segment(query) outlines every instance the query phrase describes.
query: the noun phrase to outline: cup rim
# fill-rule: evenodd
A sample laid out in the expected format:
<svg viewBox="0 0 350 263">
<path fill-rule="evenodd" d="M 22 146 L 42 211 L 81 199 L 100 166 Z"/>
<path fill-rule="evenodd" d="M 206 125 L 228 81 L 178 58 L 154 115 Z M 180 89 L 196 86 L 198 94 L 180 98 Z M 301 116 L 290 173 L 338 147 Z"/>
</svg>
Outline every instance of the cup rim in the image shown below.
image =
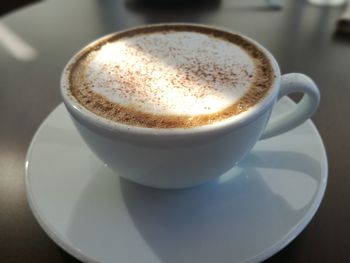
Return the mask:
<svg viewBox="0 0 350 263">
<path fill-rule="evenodd" d="M 69 112 L 76 118 L 90 126 L 94 126 L 108 131 L 130 135 L 151 136 L 183 136 L 204 134 L 219 131 L 223 131 L 229 129 L 233 129 L 248 124 L 270 108 L 277 97 L 279 89 L 281 76 L 280 70 L 277 62 L 271 53 L 264 47 L 256 41 L 239 32 L 227 28 L 209 25 L 193 23 L 158 23 L 152 24 L 137 26 L 114 32 L 99 38 L 88 44 L 75 53 L 65 66 L 61 75 L 60 84 L 61 95 L 64 103 Z M 77 99 L 69 92 L 69 74 L 70 66 L 76 62 L 84 51 L 92 47 L 98 43 L 115 35 L 134 30 L 152 27 L 161 27 L 166 25 L 175 26 L 187 26 L 217 30 L 226 32 L 230 34 L 236 34 L 254 44 L 257 48 L 261 50 L 268 59 L 271 64 L 273 71 L 275 77 L 267 94 L 255 105 L 248 110 L 239 114 L 213 123 L 200 126 L 196 126 L 187 128 L 153 128 L 130 125 L 113 121 L 100 116 L 89 110 L 79 103 Z"/>
</svg>

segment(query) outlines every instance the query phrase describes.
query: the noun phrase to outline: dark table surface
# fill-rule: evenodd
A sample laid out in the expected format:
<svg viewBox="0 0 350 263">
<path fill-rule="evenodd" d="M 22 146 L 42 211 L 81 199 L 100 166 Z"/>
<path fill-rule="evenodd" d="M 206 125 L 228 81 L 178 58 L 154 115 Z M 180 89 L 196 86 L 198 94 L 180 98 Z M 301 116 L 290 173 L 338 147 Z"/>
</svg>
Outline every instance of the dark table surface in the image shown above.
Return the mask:
<svg viewBox="0 0 350 263">
<path fill-rule="evenodd" d="M 156 6 L 157 2 L 112 0 L 98 1 L 89 0 L 61 1 L 42 1 L 3 16 L 0 20 L 0 262 L 79 262 L 58 247 L 39 226 L 32 214 L 27 203 L 24 185 L 24 161 L 26 152 L 33 135 L 42 121 L 61 101 L 59 90 L 59 80 L 62 68 L 75 51 L 97 37 L 115 31 L 142 24 L 158 22 L 190 22 L 210 24 L 227 27 L 243 33 L 255 39 L 269 49 L 275 56 L 281 67 L 282 72 L 302 72 L 312 77 L 319 86 L 322 96 L 322 104 L 312 119 L 318 128 L 326 146 L 329 163 L 329 180 L 325 196 L 319 209 L 312 221 L 294 241 L 266 262 L 350 262 L 350 144 L 349 140 L 350 132 L 350 58 L 350 37 L 342 37 L 335 34 L 336 22 L 345 7 L 322 7 L 310 5 L 306 1 L 286 0 L 282 9 L 270 9 L 263 0 L 242 1 L 227 0 L 219 1 L 196 1 L 192 4 L 184 6 L 181 1 L 172 6 Z M 15 39 L 19 46 L 14 46 L 9 38 Z"/>
</svg>

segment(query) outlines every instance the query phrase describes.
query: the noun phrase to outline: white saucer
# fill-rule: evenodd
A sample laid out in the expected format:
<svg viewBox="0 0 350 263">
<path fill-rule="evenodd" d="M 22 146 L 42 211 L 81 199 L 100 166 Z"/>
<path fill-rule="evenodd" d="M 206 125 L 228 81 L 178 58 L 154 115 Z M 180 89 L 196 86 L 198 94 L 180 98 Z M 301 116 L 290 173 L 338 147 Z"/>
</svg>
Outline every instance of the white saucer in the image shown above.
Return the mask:
<svg viewBox="0 0 350 263">
<path fill-rule="evenodd" d="M 185 190 L 159 190 L 143 187 L 119 178 L 100 162 L 90 151 L 77 133 L 63 105 L 59 105 L 45 120 L 35 135 L 28 151 L 26 163 L 26 187 L 28 200 L 36 219 L 51 238 L 70 254 L 86 262 L 118 262 L 129 263 L 133 262 L 152 263 L 162 262 L 173 263 L 202 262 L 257 262 L 266 259 L 284 247 L 296 237 L 310 221 L 319 206 L 325 191 L 327 180 L 327 161 L 324 146 L 316 128 L 310 120 L 298 128 L 275 138 L 259 142 L 248 157 L 235 168 L 218 179 L 202 186 Z M 285 98 L 278 104 L 277 115 L 290 109 L 295 104 L 290 100 Z"/>
</svg>

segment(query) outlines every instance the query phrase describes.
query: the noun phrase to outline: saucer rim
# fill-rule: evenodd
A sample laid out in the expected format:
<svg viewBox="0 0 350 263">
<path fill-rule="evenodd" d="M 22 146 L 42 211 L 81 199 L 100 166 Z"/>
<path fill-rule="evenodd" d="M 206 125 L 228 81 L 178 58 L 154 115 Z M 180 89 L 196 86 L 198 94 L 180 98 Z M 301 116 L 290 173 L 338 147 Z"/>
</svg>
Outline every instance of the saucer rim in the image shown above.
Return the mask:
<svg viewBox="0 0 350 263">
<path fill-rule="evenodd" d="M 310 124 L 310 128 L 318 142 L 318 144 L 322 150 L 323 154 L 322 162 L 324 167 L 320 173 L 323 173 L 319 182 L 317 193 L 315 195 L 313 203 L 305 214 L 293 228 L 289 229 L 289 231 L 271 246 L 266 248 L 259 254 L 253 256 L 242 262 L 241 263 L 261 262 L 271 257 L 291 243 L 307 226 L 318 210 L 322 201 L 326 190 L 328 179 L 328 161 L 326 149 L 321 136 L 317 128 L 310 118 L 306 122 Z M 30 157 L 33 151 L 34 147 L 38 140 L 39 135 L 49 119 L 58 111 L 60 107 L 64 107 L 63 103 L 58 104 L 43 120 L 33 136 L 27 151 L 25 159 L 25 173 L 24 180 L 27 203 L 28 203 L 34 216 L 38 223 L 47 235 L 60 247 L 65 251 L 82 262 L 102 263 L 95 258 L 88 256 L 69 242 L 68 240 L 64 239 L 60 233 L 54 230 L 54 228 L 40 211 L 40 209 L 35 202 L 35 198 L 30 185 Z M 296 104 L 292 99 L 286 97 L 282 99 L 289 105 Z"/>
</svg>

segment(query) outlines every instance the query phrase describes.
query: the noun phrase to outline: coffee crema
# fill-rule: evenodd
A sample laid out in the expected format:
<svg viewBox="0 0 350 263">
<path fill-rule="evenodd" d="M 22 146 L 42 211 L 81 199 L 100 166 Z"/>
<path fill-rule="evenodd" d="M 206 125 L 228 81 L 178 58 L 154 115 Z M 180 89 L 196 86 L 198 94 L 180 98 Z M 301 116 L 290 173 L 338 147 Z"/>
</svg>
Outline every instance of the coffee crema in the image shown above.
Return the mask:
<svg viewBox="0 0 350 263">
<path fill-rule="evenodd" d="M 135 29 L 115 34 L 96 42 L 96 44 L 80 52 L 75 62 L 68 67 L 69 77 L 69 91 L 80 104 L 92 112 L 109 120 L 129 125 L 153 128 L 187 128 L 211 124 L 218 121 L 232 117 L 248 110 L 264 98 L 272 85 L 275 76 L 269 60 L 259 48 L 249 41 L 238 35 L 215 29 L 191 25 L 158 25 Z"/>
</svg>

